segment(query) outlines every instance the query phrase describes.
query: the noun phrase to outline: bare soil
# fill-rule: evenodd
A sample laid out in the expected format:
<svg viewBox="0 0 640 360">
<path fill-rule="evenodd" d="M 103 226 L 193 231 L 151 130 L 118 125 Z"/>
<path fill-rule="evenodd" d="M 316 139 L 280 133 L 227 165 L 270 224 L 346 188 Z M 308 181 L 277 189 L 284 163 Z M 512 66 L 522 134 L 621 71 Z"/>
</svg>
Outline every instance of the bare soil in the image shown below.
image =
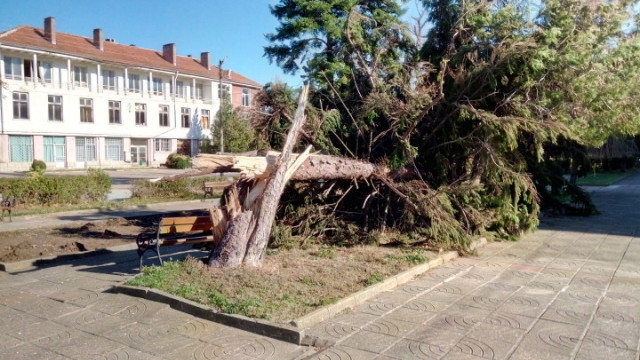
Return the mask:
<svg viewBox="0 0 640 360">
<path fill-rule="evenodd" d="M 73 222 L 61 227 L 28 229 L 29 230 L 9 231 L 3 232 L 0 226 L 0 262 L 7 263 L 53 256 L 104 249 L 120 245 L 134 244 L 138 234 L 144 231 L 152 231 L 157 225 L 161 215 L 154 215 L 129 218 L 114 218 L 109 220 L 88 222 L 80 221 Z M 183 212 L 174 214 L 165 214 L 162 216 L 170 216 L 191 215 L 192 213 Z"/>
</svg>

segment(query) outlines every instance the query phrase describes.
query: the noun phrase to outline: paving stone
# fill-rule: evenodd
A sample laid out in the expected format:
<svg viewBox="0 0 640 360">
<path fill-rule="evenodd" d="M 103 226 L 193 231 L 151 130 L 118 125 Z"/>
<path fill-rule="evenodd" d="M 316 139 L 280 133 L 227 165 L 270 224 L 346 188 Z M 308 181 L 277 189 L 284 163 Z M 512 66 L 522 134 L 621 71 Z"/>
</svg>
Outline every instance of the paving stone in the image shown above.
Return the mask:
<svg viewBox="0 0 640 360">
<path fill-rule="evenodd" d="M 25 342 L 22 340 L 20 340 L 14 337 L 0 333 L 0 350 L 3 350 L 12 348 L 23 344 Z"/>
<path fill-rule="evenodd" d="M 23 360 L 43 359 L 52 360 L 68 360 L 69 358 L 63 356 L 50 351 L 31 344 L 26 343 L 18 346 L 0 350 L 0 359 Z"/>
<path fill-rule="evenodd" d="M 445 355 L 449 349 L 449 348 L 439 346 L 422 342 L 409 340 L 405 339 L 401 339 L 390 348 L 383 353 L 386 356 L 393 359 L 438 359 Z"/>
<path fill-rule="evenodd" d="M 32 315 L 46 319 L 54 319 L 61 316 L 81 310 L 81 307 L 72 304 L 64 303 L 45 297 L 41 297 L 36 299 L 13 305 L 11 307 L 28 313 Z"/>
<path fill-rule="evenodd" d="M 584 330 L 584 327 L 544 320 L 539 320 L 530 331 L 528 336 L 524 338 L 514 353 L 516 359 L 524 358 L 522 354 L 530 354 L 529 359 L 550 358 L 554 358 L 549 356 L 554 354 L 558 358 L 569 358 L 579 345 L 580 337 Z"/>
<path fill-rule="evenodd" d="M 376 354 L 372 352 L 357 349 L 339 345 L 327 349 L 305 359 L 312 360 L 323 360 L 327 359 L 346 360 L 370 360 L 375 358 Z"/>
</svg>

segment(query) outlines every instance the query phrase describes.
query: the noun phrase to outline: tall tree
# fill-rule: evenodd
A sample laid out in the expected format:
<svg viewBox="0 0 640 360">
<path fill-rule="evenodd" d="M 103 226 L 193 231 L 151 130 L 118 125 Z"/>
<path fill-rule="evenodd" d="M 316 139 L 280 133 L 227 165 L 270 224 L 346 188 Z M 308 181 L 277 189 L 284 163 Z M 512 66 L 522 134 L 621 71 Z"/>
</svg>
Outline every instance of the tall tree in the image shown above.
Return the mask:
<svg viewBox="0 0 640 360">
<path fill-rule="evenodd" d="M 639 51 L 634 28 L 637 23 L 631 1 L 544 0 L 537 9 L 527 9 L 527 2 L 474 0 L 422 0 L 432 26 L 421 49 L 417 49 L 400 18 L 401 8 L 397 1 L 334 0 L 330 1 L 285 0 L 271 9 L 282 25 L 268 38 L 273 44 L 265 48 L 265 55 L 291 73 L 302 69 L 315 88 L 313 103 L 327 115 L 322 127 L 324 134 L 342 154 L 384 164 L 413 174 L 413 180 L 398 182 L 383 178 L 355 186 L 348 182 L 299 186 L 291 201 L 326 204 L 306 219 L 332 229 L 347 229 L 353 223 L 366 230 L 392 228 L 463 246 L 469 235 L 491 233 L 510 238 L 538 225 L 539 194 L 530 172 L 543 161 L 544 147 L 560 137 L 583 143 L 602 143 L 611 133 L 633 134 L 640 129 L 636 107 Z M 296 228 L 307 229 L 306 225 L 295 223 Z"/>
</svg>

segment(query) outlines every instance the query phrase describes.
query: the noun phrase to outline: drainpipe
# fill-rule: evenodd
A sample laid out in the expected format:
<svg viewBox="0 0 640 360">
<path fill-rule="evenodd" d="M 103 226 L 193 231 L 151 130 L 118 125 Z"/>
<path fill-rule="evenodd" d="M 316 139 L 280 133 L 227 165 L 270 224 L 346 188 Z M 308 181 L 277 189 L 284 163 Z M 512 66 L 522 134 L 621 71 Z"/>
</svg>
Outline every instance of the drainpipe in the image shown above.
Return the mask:
<svg viewBox="0 0 640 360">
<path fill-rule="evenodd" d="M 3 82 L 4 75 L 0 75 L 0 134 L 4 134 L 4 112 L 3 103 L 2 98 L 3 100 L 3 94 L 2 89 L 3 91 L 3 86 L 2 82 Z M 2 43 L 0 43 L 0 48 L 2 45 Z"/>
</svg>

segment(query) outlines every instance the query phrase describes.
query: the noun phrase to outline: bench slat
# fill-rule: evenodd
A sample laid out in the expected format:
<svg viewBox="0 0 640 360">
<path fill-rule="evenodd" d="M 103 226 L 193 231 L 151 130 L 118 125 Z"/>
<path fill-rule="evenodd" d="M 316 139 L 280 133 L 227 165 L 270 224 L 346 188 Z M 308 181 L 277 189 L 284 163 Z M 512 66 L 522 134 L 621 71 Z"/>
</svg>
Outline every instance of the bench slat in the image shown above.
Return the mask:
<svg viewBox="0 0 640 360">
<path fill-rule="evenodd" d="M 210 242 L 214 240 L 214 236 L 212 235 L 208 235 L 210 236 L 192 237 L 187 238 L 167 239 L 161 239 L 160 242 L 160 246 L 167 246 L 184 244 L 199 243 L 206 242 Z"/>
<path fill-rule="evenodd" d="M 190 217 L 185 217 L 163 218 L 158 227 L 158 234 L 163 235 L 163 234 L 182 233 L 211 230 L 213 225 L 209 216 L 192 216 Z"/>
</svg>

